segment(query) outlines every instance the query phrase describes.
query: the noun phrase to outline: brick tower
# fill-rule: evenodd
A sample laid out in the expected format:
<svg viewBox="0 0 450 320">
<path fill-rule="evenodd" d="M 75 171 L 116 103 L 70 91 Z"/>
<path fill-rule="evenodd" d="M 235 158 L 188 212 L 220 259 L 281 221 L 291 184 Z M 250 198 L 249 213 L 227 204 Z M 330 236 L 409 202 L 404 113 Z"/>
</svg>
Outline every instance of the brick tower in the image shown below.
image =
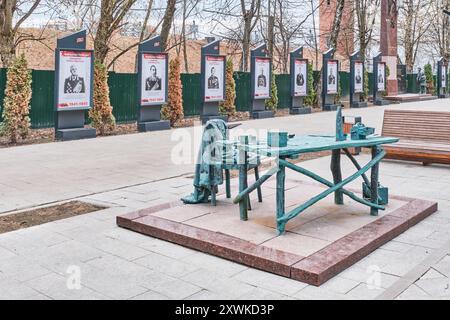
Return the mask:
<svg viewBox="0 0 450 320">
<path fill-rule="evenodd" d="M 352 8 L 352 0 L 348 1 L 345 1 L 345 5 L 341 23 L 341 27 L 336 50 L 337 54 L 348 58 L 354 51 L 354 24 L 355 20 Z M 319 8 L 319 47 L 322 52 L 326 51 L 329 47 L 329 40 L 334 18 L 336 13 L 337 5 L 337 0 L 324 0 L 322 4 Z"/>
<path fill-rule="evenodd" d="M 397 0 L 381 0 L 381 23 L 380 46 L 380 50 L 382 54 L 382 60 L 385 61 L 390 70 L 390 74 L 387 80 L 387 90 L 389 95 L 398 95 L 397 64 L 398 45 L 397 40 L 397 21 L 398 15 Z"/>
</svg>

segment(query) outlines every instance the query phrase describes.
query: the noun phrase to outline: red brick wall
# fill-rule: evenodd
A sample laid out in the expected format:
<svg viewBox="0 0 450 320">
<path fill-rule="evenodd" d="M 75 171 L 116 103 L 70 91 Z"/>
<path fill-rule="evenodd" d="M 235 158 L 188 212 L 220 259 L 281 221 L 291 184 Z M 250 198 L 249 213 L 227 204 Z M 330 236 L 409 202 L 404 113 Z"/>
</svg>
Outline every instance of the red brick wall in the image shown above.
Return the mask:
<svg viewBox="0 0 450 320">
<path fill-rule="evenodd" d="M 345 1 L 345 6 L 342 20 L 340 34 L 338 40 L 338 45 L 336 49 L 338 54 L 348 57 L 350 54 L 354 52 L 354 37 L 353 33 L 355 20 L 352 8 L 352 1 L 350 0 Z M 319 9 L 319 20 L 320 50 L 325 52 L 328 48 L 328 41 L 336 12 L 337 0 L 320 0 L 322 4 Z"/>
</svg>

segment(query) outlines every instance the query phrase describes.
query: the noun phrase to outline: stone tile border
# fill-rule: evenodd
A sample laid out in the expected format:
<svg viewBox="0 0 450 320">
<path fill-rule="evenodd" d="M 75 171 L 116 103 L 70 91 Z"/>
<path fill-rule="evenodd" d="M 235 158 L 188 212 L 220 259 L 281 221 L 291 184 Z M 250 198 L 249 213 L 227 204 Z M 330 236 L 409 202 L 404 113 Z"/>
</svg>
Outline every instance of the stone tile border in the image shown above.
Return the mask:
<svg viewBox="0 0 450 320">
<path fill-rule="evenodd" d="M 395 196 L 391 196 L 391 198 L 408 202 L 404 206 L 365 226 L 347 235 L 315 253 L 305 257 L 275 249 L 262 246 L 225 234 L 196 227 L 154 216 L 152 213 L 183 205 L 181 202 L 168 203 L 116 217 L 118 226 L 134 231 L 239 263 L 262 270 L 317 286 L 321 285 L 366 256 L 379 247 L 402 233 L 438 210 L 438 204 L 434 202 Z"/>
</svg>

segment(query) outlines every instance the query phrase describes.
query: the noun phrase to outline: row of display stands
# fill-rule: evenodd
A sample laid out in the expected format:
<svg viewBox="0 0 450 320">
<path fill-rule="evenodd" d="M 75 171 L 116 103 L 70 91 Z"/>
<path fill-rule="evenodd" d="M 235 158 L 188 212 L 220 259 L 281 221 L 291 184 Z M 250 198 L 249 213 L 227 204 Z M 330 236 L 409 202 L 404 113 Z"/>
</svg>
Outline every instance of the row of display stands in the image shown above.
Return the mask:
<svg viewBox="0 0 450 320">
<path fill-rule="evenodd" d="M 96 137 L 95 129 L 85 127 L 85 110 L 89 110 L 93 105 L 94 51 L 86 49 L 86 31 L 81 31 L 58 40 L 55 56 L 55 132 L 57 140 L 72 140 Z M 139 44 L 137 58 L 138 100 L 137 113 L 138 131 L 143 132 L 170 129 L 170 122 L 161 119 L 161 107 L 168 102 L 168 71 L 169 61 L 168 54 L 161 49 L 161 37 L 157 36 Z M 220 118 L 227 120 L 226 116 L 219 115 L 219 104 L 226 98 L 226 56 L 220 54 L 220 39 L 203 46 L 201 50 L 201 83 L 202 109 L 201 118 L 204 123 L 211 119 Z M 274 117 L 274 112 L 266 110 L 265 101 L 271 97 L 272 75 L 272 61 L 264 44 L 251 51 L 251 118 L 258 119 Z M 309 61 L 304 58 L 302 47 L 290 52 L 291 98 L 290 113 L 295 115 L 311 113 L 311 108 L 304 105 L 304 100 L 309 94 Z M 339 79 L 339 62 L 335 57 L 335 49 L 330 49 L 323 54 L 322 83 L 322 105 L 324 111 L 333 111 L 338 108 L 336 96 L 340 94 Z M 354 108 L 367 107 L 367 102 L 362 101 L 361 97 L 365 89 L 365 67 L 359 51 L 350 56 L 350 106 Z M 378 53 L 373 59 L 373 101 L 375 105 L 390 104 L 383 97 L 387 87 L 386 64 Z M 439 97 L 445 97 L 448 80 L 448 62 L 441 58 L 438 70 L 438 87 Z"/>
</svg>

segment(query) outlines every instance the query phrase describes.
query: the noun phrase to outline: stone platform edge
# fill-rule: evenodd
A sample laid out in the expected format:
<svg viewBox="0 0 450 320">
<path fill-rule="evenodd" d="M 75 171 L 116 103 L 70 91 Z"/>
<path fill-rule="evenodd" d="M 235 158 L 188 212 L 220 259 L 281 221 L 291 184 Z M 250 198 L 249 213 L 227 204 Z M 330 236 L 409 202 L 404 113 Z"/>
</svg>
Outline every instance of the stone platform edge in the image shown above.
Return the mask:
<svg viewBox="0 0 450 320">
<path fill-rule="evenodd" d="M 117 226 L 206 253 L 261 270 L 290 278 L 316 286 L 320 286 L 369 254 L 382 245 L 393 239 L 438 210 L 438 203 L 429 201 L 396 196 L 391 196 L 391 198 L 408 202 L 405 205 L 377 220 L 368 224 L 336 241 L 321 250 L 306 257 L 258 245 L 229 235 L 200 228 L 154 216 L 151 214 L 167 209 L 183 205 L 181 201 L 164 204 L 123 215 L 117 217 Z"/>
</svg>

